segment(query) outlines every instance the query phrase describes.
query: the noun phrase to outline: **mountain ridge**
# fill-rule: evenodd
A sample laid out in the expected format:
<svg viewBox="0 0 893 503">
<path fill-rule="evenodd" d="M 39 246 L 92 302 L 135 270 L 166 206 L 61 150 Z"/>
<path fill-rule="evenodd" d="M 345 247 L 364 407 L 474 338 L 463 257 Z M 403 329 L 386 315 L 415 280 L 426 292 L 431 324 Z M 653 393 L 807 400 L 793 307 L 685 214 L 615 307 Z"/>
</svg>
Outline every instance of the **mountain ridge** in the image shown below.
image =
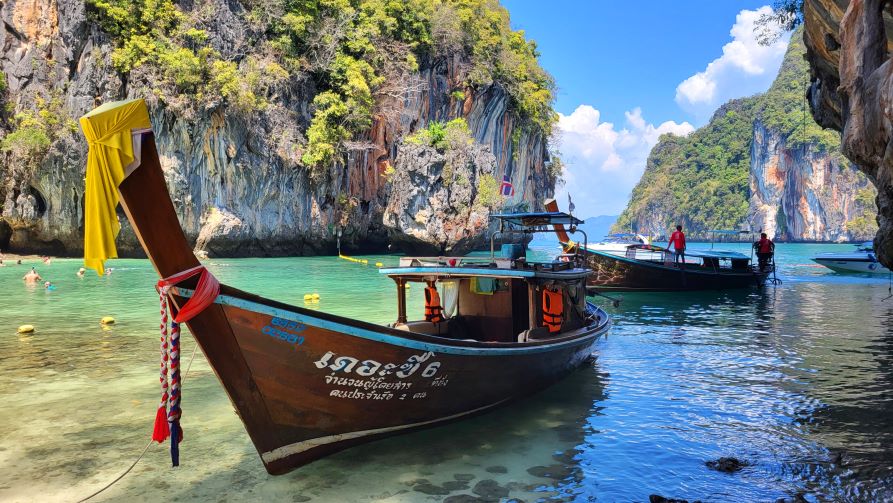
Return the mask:
<svg viewBox="0 0 893 503">
<path fill-rule="evenodd" d="M 805 89 L 808 69 L 803 57 L 805 53 L 801 29 L 793 35 L 777 77 L 767 92 L 755 96 L 731 100 L 719 107 L 707 124 L 686 137 L 664 135 L 650 153 L 642 178 L 633 190 L 630 201 L 613 228 L 662 235 L 677 224 L 683 224 L 693 238 L 707 238 L 705 231 L 714 228 L 735 228 L 764 229 L 780 241 L 862 241 L 874 233 L 874 188 L 870 181 L 841 155 L 837 133 L 822 129 L 806 117 Z"/>
</svg>

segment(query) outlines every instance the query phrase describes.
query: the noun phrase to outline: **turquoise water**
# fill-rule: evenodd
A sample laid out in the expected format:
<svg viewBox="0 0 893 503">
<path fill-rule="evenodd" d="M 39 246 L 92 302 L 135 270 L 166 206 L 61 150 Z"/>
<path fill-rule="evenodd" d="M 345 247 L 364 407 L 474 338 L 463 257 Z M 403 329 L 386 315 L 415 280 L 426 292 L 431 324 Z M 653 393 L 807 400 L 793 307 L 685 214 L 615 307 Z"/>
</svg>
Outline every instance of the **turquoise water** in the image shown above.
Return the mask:
<svg viewBox="0 0 893 503">
<path fill-rule="evenodd" d="M 591 365 L 535 397 L 476 418 L 355 448 L 279 477 L 268 476 L 216 378 L 199 351 L 184 382 L 181 468 L 171 469 L 166 447 L 152 446 L 134 471 L 96 500 L 156 501 L 163 498 L 194 501 L 470 501 L 515 498 L 525 501 L 647 501 L 650 494 L 704 501 L 773 501 L 802 493 L 807 500 L 890 500 L 893 496 L 893 301 L 888 299 L 888 278 L 838 275 L 808 261 L 812 253 L 851 249 L 849 245 L 778 245 L 780 286 L 751 291 L 626 295 L 618 309 L 602 302 L 614 316 L 615 328 L 596 347 L 597 358 Z M 92 493 L 126 468 L 147 443 L 158 400 L 158 311 L 154 272 L 145 260 L 115 260 L 112 276 L 76 278 L 78 260 L 56 260 L 49 267 L 35 262 L 0 268 L 0 423 L 0 501 L 73 501 Z M 207 264 L 224 283 L 302 306 L 304 293 L 318 293 L 321 301 L 308 307 L 382 323 L 394 322 L 396 303 L 393 283 L 369 267 L 330 257 L 279 259 L 214 259 Z M 704 462 L 731 455 L 750 464 L 732 475 L 711 470 Z M 58 287 L 53 291 L 24 285 L 20 278 L 32 264 Z M 554 253 L 554 243 L 547 239 L 535 241 L 533 255 Z M 410 311 L 421 316 L 421 291 L 410 290 Z M 397 256 L 369 256 L 369 263 L 397 264 Z M 187 334 L 183 342 L 184 366 L 195 345 Z M 34 334 L 16 334 L 16 327 L 27 322 L 37 327 Z M 114 316 L 118 323 L 108 328 L 99 325 L 102 316 Z"/>
</svg>

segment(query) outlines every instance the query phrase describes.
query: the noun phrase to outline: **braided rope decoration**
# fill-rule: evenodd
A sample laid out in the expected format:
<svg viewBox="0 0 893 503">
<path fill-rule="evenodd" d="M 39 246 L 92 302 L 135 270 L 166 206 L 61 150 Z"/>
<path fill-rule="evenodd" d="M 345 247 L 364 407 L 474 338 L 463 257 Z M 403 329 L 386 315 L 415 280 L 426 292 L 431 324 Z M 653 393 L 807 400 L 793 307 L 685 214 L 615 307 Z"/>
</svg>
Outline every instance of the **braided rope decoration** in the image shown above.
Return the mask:
<svg viewBox="0 0 893 503">
<path fill-rule="evenodd" d="M 179 466 L 179 456 L 178 443 L 182 441 L 183 433 L 180 424 L 181 411 L 180 404 L 181 393 L 180 370 L 180 324 L 170 319 L 170 307 L 168 299 L 169 287 L 159 288 L 161 321 L 160 325 L 161 339 L 160 351 L 161 355 L 160 372 L 160 379 L 162 393 L 161 402 L 156 414 L 152 440 L 162 443 L 171 436 L 171 450 L 172 466 Z"/>
<path fill-rule="evenodd" d="M 167 289 L 159 289 L 160 297 L 160 313 L 161 317 L 160 330 L 160 374 L 159 378 L 161 387 L 162 395 L 160 404 L 156 414 L 152 438 L 155 442 L 162 443 L 169 437 L 170 433 L 167 417 L 167 411 L 169 399 L 168 364 L 168 314 Z"/>
<path fill-rule="evenodd" d="M 162 391 L 161 403 L 157 412 L 152 439 L 162 444 L 169 436 L 171 440 L 171 460 L 174 467 L 179 466 L 179 443 L 183 438 L 183 431 L 180 422 L 181 415 L 180 324 L 188 321 L 203 311 L 214 302 L 220 291 L 219 281 L 203 266 L 199 265 L 158 281 L 157 288 L 160 297 L 161 329 L 161 362 L 160 379 Z M 168 296 L 171 288 L 183 281 L 196 275 L 200 275 L 194 292 L 190 299 L 178 310 L 170 305 Z"/>
<path fill-rule="evenodd" d="M 171 453 L 172 465 L 175 467 L 179 465 L 179 454 L 178 445 L 184 436 L 180 424 L 181 410 L 180 406 L 181 394 L 180 369 L 180 324 L 172 321 L 171 326 L 169 342 L 169 359 L 170 373 L 169 404 L 167 420 L 170 425 L 171 441 Z"/>
</svg>

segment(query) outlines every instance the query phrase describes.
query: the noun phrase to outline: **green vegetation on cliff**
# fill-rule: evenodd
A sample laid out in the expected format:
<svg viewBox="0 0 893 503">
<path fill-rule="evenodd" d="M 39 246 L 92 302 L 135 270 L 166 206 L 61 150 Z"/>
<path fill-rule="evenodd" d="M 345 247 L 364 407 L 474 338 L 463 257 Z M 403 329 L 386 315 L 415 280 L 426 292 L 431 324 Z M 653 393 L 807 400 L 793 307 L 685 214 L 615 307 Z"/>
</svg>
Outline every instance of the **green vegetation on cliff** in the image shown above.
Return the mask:
<svg viewBox="0 0 893 503">
<path fill-rule="evenodd" d="M 877 222 L 877 205 L 875 201 L 877 191 L 869 188 L 858 191 L 856 199 L 857 216 L 846 223 L 847 229 L 855 235 L 866 236 L 872 236 L 876 234 L 879 228 Z"/>
<path fill-rule="evenodd" d="M 844 167 L 849 165 L 839 153 L 839 136 L 837 132 L 821 129 L 808 114 L 804 97 L 809 70 L 803 56 L 805 50 L 800 29 L 793 35 L 778 76 L 768 91 L 762 95 L 730 101 L 718 109 L 708 124 L 686 137 L 664 135 L 650 153 L 644 174 L 632 193 L 630 202 L 613 227 L 614 231 L 668 229 L 680 222 L 696 235 L 708 229 L 746 227 L 751 196 L 749 182 L 754 123 L 759 122 L 767 129 L 777 132 L 784 138 L 788 149 L 809 149 L 814 152 L 830 152 Z M 865 206 L 865 221 L 873 221 L 871 206 Z M 869 225 L 861 220 L 854 225 Z"/>
<path fill-rule="evenodd" d="M 206 44 L 212 20 L 202 7 L 185 14 L 172 0 L 86 0 L 97 23 L 114 38 L 113 65 L 125 75 L 140 69 L 150 75 L 156 96 L 170 106 L 195 107 L 222 98 L 233 110 L 246 114 L 265 107 L 289 80 L 307 75 L 315 85 L 312 115 L 300 159 L 317 179 L 343 151 L 343 144 L 370 128 L 377 107 L 408 85 L 421 63 L 460 55 L 463 74 L 451 92 L 455 99 L 464 98 L 466 89 L 479 89 L 497 82 L 507 93 L 518 116 L 548 136 L 557 117 L 552 108 L 554 85 L 552 78 L 540 67 L 535 43 L 526 39 L 523 32 L 510 29 L 508 12 L 494 0 L 242 0 L 247 26 L 257 43 L 240 56 L 226 56 Z"/>
<path fill-rule="evenodd" d="M 685 138 L 669 134 L 662 137 L 649 156 L 643 177 L 632 192 L 631 201 L 614 226 L 615 230 L 638 230 L 637 219 L 661 220 L 668 230 L 677 222 L 684 222 L 689 229 L 725 228 L 734 226 L 746 217 L 748 210 L 748 176 L 750 160 L 750 140 L 756 105 L 754 98 L 730 101 L 718 110 L 709 124 Z"/>
</svg>

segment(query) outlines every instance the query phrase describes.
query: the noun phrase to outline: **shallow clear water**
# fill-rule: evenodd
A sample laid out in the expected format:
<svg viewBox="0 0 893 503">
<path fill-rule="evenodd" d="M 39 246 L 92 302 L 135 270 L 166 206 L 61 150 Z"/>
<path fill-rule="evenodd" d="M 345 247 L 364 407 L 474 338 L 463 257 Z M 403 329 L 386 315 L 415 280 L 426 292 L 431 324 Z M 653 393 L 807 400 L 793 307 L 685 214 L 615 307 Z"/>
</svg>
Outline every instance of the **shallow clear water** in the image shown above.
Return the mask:
<svg viewBox="0 0 893 503">
<path fill-rule="evenodd" d="M 480 417 L 357 447 L 277 478 L 267 475 L 218 381 L 199 352 L 184 382 L 182 467 L 171 469 L 166 447 L 152 446 L 134 471 L 96 500 L 311 501 L 438 501 L 457 494 L 529 501 L 647 501 L 650 494 L 704 501 L 773 501 L 803 493 L 808 500 L 893 500 L 893 299 L 888 300 L 888 278 L 838 275 L 809 262 L 811 253 L 851 249 L 848 245 L 778 245 L 780 286 L 751 291 L 625 295 L 620 308 L 611 308 L 616 327 L 596 347 L 596 361 L 543 393 Z M 147 443 L 159 397 L 156 276 L 146 260 L 115 260 L 112 276 L 76 278 L 78 260 L 58 260 L 37 270 L 57 285 L 56 291 L 25 287 L 20 279 L 30 264 L 0 268 L 0 482 L 0 501 L 69 501 L 84 497 L 115 477 L 132 462 Z M 382 323 L 394 321 L 395 287 L 374 268 L 329 257 L 278 259 L 221 259 L 208 261 L 212 270 L 224 283 L 302 306 L 304 293 L 320 293 L 318 309 Z M 735 474 L 710 470 L 704 462 L 731 455 L 751 464 Z M 534 255 L 551 254 L 554 244 L 547 239 L 534 242 Z M 409 305 L 421 316 L 421 291 L 410 291 Z M 184 366 L 195 345 L 188 335 L 183 340 Z M 34 334 L 16 334 L 16 326 L 27 323 L 37 326 Z M 396 265 L 397 257 L 373 256 L 368 261 Z M 111 315 L 118 323 L 103 329 L 98 319 Z"/>
</svg>

